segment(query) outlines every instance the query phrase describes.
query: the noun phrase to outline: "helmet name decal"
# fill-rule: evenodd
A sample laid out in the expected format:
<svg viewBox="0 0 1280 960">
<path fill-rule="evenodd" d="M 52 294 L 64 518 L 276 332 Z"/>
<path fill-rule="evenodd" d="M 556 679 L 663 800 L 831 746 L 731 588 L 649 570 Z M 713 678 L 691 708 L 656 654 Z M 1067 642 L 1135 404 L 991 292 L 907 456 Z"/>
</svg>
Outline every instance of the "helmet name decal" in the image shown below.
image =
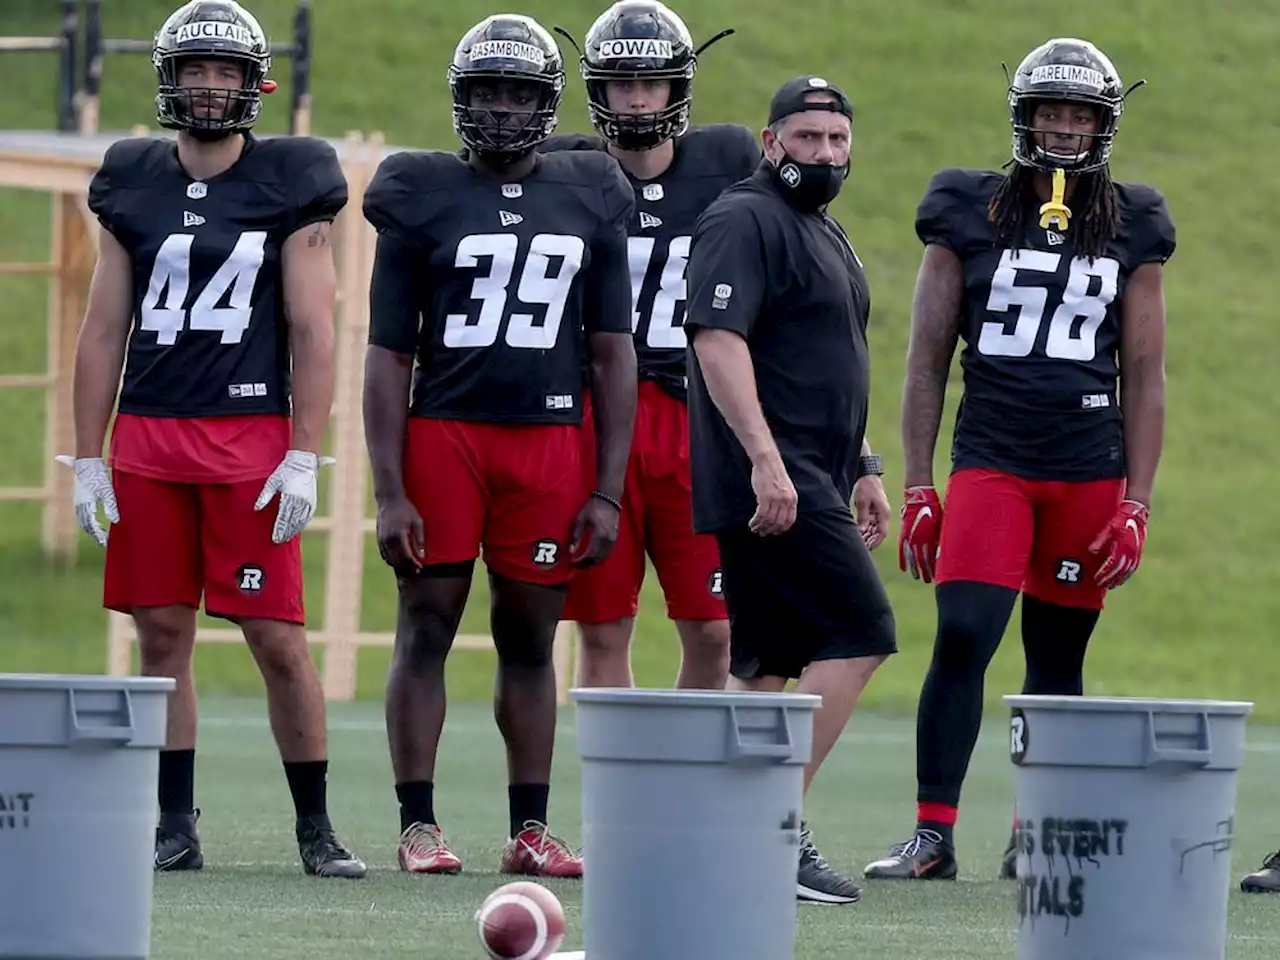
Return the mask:
<svg viewBox="0 0 1280 960">
<path fill-rule="evenodd" d="M 673 55 L 673 44 L 670 40 L 648 39 L 612 39 L 601 42 L 599 52 L 600 59 L 625 59 L 640 58 L 671 59 Z"/>
<path fill-rule="evenodd" d="M 510 40 L 483 40 L 475 43 L 469 50 L 469 58 L 473 61 L 494 58 L 500 58 L 522 60 L 540 67 L 545 66 L 546 58 L 544 51 L 532 43 Z"/>
<path fill-rule="evenodd" d="M 197 21 L 183 24 L 176 29 L 176 42 L 180 44 L 199 39 L 224 39 L 248 46 L 254 45 L 253 33 L 242 24 L 222 21 Z"/>
<path fill-rule="evenodd" d="M 1066 64 L 1047 64 L 1034 67 L 1031 71 L 1030 81 L 1032 85 L 1053 82 L 1066 82 L 1095 88 L 1101 90 L 1106 80 L 1100 71 L 1085 66 Z"/>
</svg>

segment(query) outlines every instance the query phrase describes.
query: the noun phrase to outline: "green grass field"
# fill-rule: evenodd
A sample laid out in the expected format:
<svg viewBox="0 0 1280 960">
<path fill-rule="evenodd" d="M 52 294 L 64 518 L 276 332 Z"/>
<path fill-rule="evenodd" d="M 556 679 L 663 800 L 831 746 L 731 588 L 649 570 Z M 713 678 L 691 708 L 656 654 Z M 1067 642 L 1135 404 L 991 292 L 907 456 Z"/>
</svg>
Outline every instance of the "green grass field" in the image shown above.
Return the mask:
<svg viewBox="0 0 1280 960">
<path fill-rule="evenodd" d="M 1274 352 L 1269 281 L 1274 233 L 1266 212 L 1280 208 L 1280 182 L 1268 170 L 1280 132 L 1265 116 L 1280 73 L 1273 51 L 1280 19 L 1255 16 L 1252 4 L 1140 1 L 1119 5 L 1092 0 L 1053 9 L 1009 1 L 868 0 L 853 7 L 824 0 L 808 6 L 813 21 L 780 28 L 770 6 L 701 0 L 686 11 L 697 38 L 731 25 L 740 32 L 707 52 L 698 79 L 695 118 L 761 125 L 768 98 L 781 80 L 800 72 L 824 73 L 846 86 L 857 105 L 853 175 L 836 207 L 867 265 L 874 292 L 874 390 L 870 439 L 887 457 L 889 490 L 899 489 L 901 457 L 897 422 L 911 286 L 920 253 L 912 228 L 913 210 L 932 171 L 944 165 L 1000 165 L 1009 153 L 1001 67 L 1051 34 L 1085 32 L 1111 54 L 1127 79 L 1150 78 L 1127 111 L 1114 159 L 1117 177 L 1152 181 L 1162 188 L 1180 228 L 1180 250 L 1168 269 L 1169 341 L 1168 441 L 1142 574 L 1114 596 L 1097 635 L 1088 677 L 1089 692 L 1257 699 L 1261 717 L 1279 719 L 1280 662 L 1271 629 L 1280 618 L 1274 543 L 1280 520 L 1271 504 L 1273 390 L 1266 385 Z M 403 0 L 363 0 L 358 18 L 347 4 L 319 3 L 315 16 L 314 132 L 340 138 L 348 129 L 381 130 L 393 144 L 443 146 L 452 144 L 443 71 L 457 37 L 485 10 Z M 0 502 L 0 668 L 102 670 L 105 620 L 99 608 L 100 553 L 86 541 L 74 570 L 54 571 L 39 556 L 37 510 Z M 929 654 L 934 616 L 930 592 L 898 572 L 891 543 L 878 554 L 899 617 L 902 652 L 875 680 L 867 702 L 878 709 L 910 711 Z M 43 367 L 44 280 L 0 276 L 0 372 L 33 371 Z M 52 128 L 56 69 L 51 56 L 0 54 L 0 128 Z M 42 406 L 35 390 L 0 392 L 0 483 L 36 484 L 42 468 Z M 106 61 L 102 127 L 119 130 L 152 120 L 153 78 L 146 58 L 117 56 Z M 48 197 L 0 189 L 0 259 L 39 259 L 48 248 Z M 656 591 L 647 589 L 635 653 L 640 683 L 666 685 L 674 678 L 676 645 Z M 200 650 L 198 672 L 204 690 L 246 694 L 259 688 L 247 653 L 232 648 Z M 164 1 L 106 5 L 108 35 L 149 36 L 169 9 Z M 369 543 L 363 626 L 384 631 L 392 626 L 392 586 Z M 486 653 L 464 653 L 451 665 L 455 697 L 488 697 L 493 659 Z M 580 0 L 531 0 L 521 9 L 581 35 L 599 10 Z M 13 34 L 54 32 L 56 19 L 40 0 L 9 0 L 1 29 Z M 1019 687 L 1016 624 L 991 673 L 990 697 Z M 386 653 L 366 652 L 360 660 L 360 695 L 380 695 Z M 309 533 L 309 604 L 321 610 L 323 535 Z M 269 32 L 286 37 L 292 11 L 285 0 L 261 0 L 255 7 Z M 562 129 L 587 129 L 582 92 L 575 78 L 564 101 Z M 485 630 L 486 597 L 481 583 L 467 616 L 467 629 Z M 266 109 L 265 131 L 285 129 L 284 94 Z M 938 452 L 939 478 L 944 475 L 949 436 L 945 428 Z"/>
<path fill-rule="evenodd" d="M 205 701 L 197 793 L 207 868 L 199 875 L 157 875 L 154 902 L 154 958 L 166 960 L 207 960 L 245 949 L 261 960 L 292 960 L 340 951 L 370 959 L 417 957 L 453 960 L 480 956 L 472 914 L 500 881 L 496 860 L 507 828 L 501 745 L 487 710 L 477 705 L 452 706 L 438 770 L 437 812 L 466 868 L 454 878 L 409 877 L 395 866 L 396 812 L 380 712 L 372 703 L 341 704 L 332 712 L 331 804 L 336 825 L 371 867 L 365 882 L 320 881 L 302 876 L 292 839 L 292 810 L 260 702 L 219 699 Z M 867 884 L 862 902 L 850 907 L 800 906 L 795 960 L 872 957 L 900 960 L 1007 960 L 1016 956 L 1016 886 L 994 878 L 1009 828 L 1013 769 L 1007 758 L 1007 727 L 993 724 L 980 740 L 966 794 L 960 831 L 961 879 L 958 883 Z M 823 851 L 837 868 L 858 871 L 911 825 L 912 809 L 911 723 L 900 720 L 859 718 L 829 761 L 809 803 L 808 816 Z M 1238 836 L 1232 855 L 1233 881 L 1274 838 L 1265 832 L 1280 783 L 1280 734 L 1254 730 L 1239 787 Z M 1277 901 L 1233 892 L 1230 898 L 1228 960 L 1269 960 L 1276 955 Z M 580 842 L 578 791 L 580 783 L 572 709 L 562 713 L 552 813 L 555 828 L 574 844 Z M 565 904 L 569 927 L 564 949 L 581 949 L 581 883 L 547 882 Z"/>
<path fill-rule="evenodd" d="M 782 80 L 799 73 L 822 73 L 845 87 L 857 104 L 853 175 L 837 205 L 874 286 L 874 397 L 869 439 L 886 458 L 891 497 L 902 482 L 898 416 L 911 289 L 920 253 L 911 224 L 915 206 L 934 169 L 953 165 L 1000 166 L 1009 154 L 1002 69 L 1052 34 L 1085 35 L 1109 52 L 1127 80 L 1149 77 L 1126 113 L 1113 164 L 1118 178 L 1154 182 L 1164 191 L 1180 230 L 1180 249 L 1168 269 L 1169 355 L 1168 439 L 1143 571 L 1113 598 L 1096 636 L 1087 682 L 1092 694 L 1230 698 L 1256 701 L 1248 760 L 1241 776 L 1233 881 L 1276 844 L 1272 815 L 1280 788 L 1280 732 L 1262 725 L 1280 720 L 1280 654 L 1276 650 L 1279 511 L 1270 502 L 1275 469 L 1272 290 L 1275 232 L 1267 214 L 1280 209 L 1280 181 L 1269 167 L 1280 145 L 1271 92 L 1280 88 L 1276 5 L 1226 0 L 1086 0 L 1056 7 L 1010 0 L 817 0 L 780 18 L 778 5 L 699 0 L 683 10 L 698 39 L 732 25 L 739 33 L 708 51 L 698 77 L 695 119 L 762 125 L 769 96 Z M 505 830 L 502 751 L 489 714 L 493 657 L 459 652 L 450 663 L 450 713 L 439 774 L 438 810 L 469 869 L 455 880 L 410 879 L 394 872 L 395 809 L 379 703 L 387 654 L 362 653 L 358 702 L 332 707 L 332 806 L 339 828 L 373 868 L 363 884 L 323 883 L 303 878 L 296 861 L 287 793 L 267 730 L 254 667 L 244 649 L 213 646 L 197 654 L 203 724 L 197 790 L 209 868 L 201 875 L 156 878 L 155 957 L 305 958 L 335 949 L 368 957 L 477 957 L 472 911 L 498 882 L 495 858 Z M 993 879 L 1008 829 L 1013 774 L 995 711 L 967 784 L 961 829 L 962 883 L 870 887 L 857 908 L 802 908 L 796 960 L 860 956 L 990 960 L 1015 956 L 1014 888 Z M 321 0 L 315 13 L 314 133 L 381 132 L 395 145 L 449 147 L 453 142 L 443 70 L 458 36 L 489 9 L 409 0 Z M 812 797 L 808 814 L 824 851 L 838 868 L 856 871 L 911 825 L 914 784 L 912 713 L 930 651 L 934 619 L 932 594 L 897 571 L 891 543 L 877 555 L 898 615 L 902 653 L 881 670 Z M 75 565 L 55 568 L 40 554 L 38 510 L 0 502 L 0 671 L 98 672 L 105 664 L 105 617 L 100 607 L 101 553 L 85 539 Z M 0 375 L 44 369 L 45 282 L 0 275 Z M 50 56 L 0 53 L 0 129 L 52 129 L 56 68 Z M 37 485 L 43 472 L 43 405 L 36 391 L 0 391 L 0 485 Z M 106 63 L 102 126 L 111 131 L 152 122 L 153 75 L 146 57 L 114 57 Z M 42 260 L 49 244 L 49 197 L 0 188 L 0 260 Z M 676 671 L 674 635 L 651 583 L 645 593 L 635 654 L 639 683 L 668 686 Z M 1272 958 L 1280 928 L 1276 900 L 1232 894 L 1228 958 Z M 564 712 L 552 809 L 555 829 L 579 840 L 578 771 L 570 710 Z M 362 626 L 375 631 L 393 628 L 393 587 L 368 542 Z M 172 0 L 106 4 L 108 35 L 148 37 L 169 11 Z M 57 18 L 47 0 L 1 0 L 0 34 L 53 34 Z M 527 0 L 520 9 L 581 36 L 604 0 Z M 1016 623 L 988 678 L 989 703 L 1021 685 Z M 324 535 L 306 534 L 309 607 L 322 610 Z M 251 5 L 273 36 L 286 38 L 292 13 L 288 0 L 259 0 Z M 561 130 L 588 129 L 579 81 L 573 78 L 561 114 Z M 553 884 L 570 913 L 570 947 L 578 945 L 580 895 L 576 886 Z M 480 582 L 464 628 L 483 632 L 488 598 Z M 286 129 L 284 90 L 267 108 L 264 132 Z M 938 478 L 944 477 L 949 434 L 939 444 Z M 288 63 L 274 71 L 287 89 Z"/>
</svg>

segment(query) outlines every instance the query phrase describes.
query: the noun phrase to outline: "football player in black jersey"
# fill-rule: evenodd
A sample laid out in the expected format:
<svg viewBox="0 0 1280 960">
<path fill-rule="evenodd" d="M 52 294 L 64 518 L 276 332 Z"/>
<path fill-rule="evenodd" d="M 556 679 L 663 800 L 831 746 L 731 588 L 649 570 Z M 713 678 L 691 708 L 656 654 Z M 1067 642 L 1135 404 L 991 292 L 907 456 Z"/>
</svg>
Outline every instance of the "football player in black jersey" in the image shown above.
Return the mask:
<svg viewBox="0 0 1280 960">
<path fill-rule="evenodd" d="M 617 537 L 622 491 L 635 413 L 636 380 L 626 233 L 635 206 L 630 185 L 615 161 L 603 152 L 535 152 L 554 127 L 565 81 L 564 61 L 552 36 L 530 17 L 498 14 L 477 24 L 461 39 L 448 72 L 456 130 L 467 156 L 433 151 L 395 153 L 382 162 L 365 196 L 364 214 L 379 232 L 371 295 L 371 327 L 364 401 L 367 437 L 373 467 L 380 551 L 397 576 L 401 610 L 387 692 L 388 732 L 401 812 L 400 866 L 414 873 L 456 873 L 462 861 L 447 845 L 434 814 L 434 761 L 445 712 L 444 665 L 468 597 L 474 562 L 482 549 L 491 584 L 491 630 L 499 657 L 495 714 L 508 748 L 510 830 L 500 863 L 504 873 L 581 877 L 581 858 L 546 829 L 557 690 L 551 650 L 571 572 L 604 559 Z M 582 458 L 583 370 L 590 372 L 597 446 L 593 490 Z"/>
<path fill-rule="evenodd" d="M 1108 164 L 1127 93 L 1112 62 L 1090 42 L 1055 38 L 1036 48 L 1020 64 L 1009 88 L 1014 163 L 1007 175 L 954 169 L 936 173 L 919 207 L 915 228 L 926 248 L 916 287 L 903 410 L 906 492 L 900 534 L 900 565 L 915 578 L 936 582 L 938 620 L 934 654 L 921 694 L 917 740 L 918 820 L 914 836 L 865 869 L 872 878 L 952 879 L 957 873 L 953 835 L 963 780 L 980 727 L 985 673 L 1021 592 L 1026 694 L 1081 695 L 1086 648 L 1108 590 L 1122 585 L 1139 566 L 1163 434 L 1164 348 L 1163 266 L 1175 250 L 1175 229 L 1161 194 L 1154 187 L 1112 181 Z M 951 357 L 961 337 L 964 392 L 956 427 L 945 511 L 933 483 L 933 456 Z M 1014 875 L 1012 841 L 1001 874 Z"/>
<path fill-rule="evenodd" d="M 105 607 L 133 615 L 139 636 L 142 674 L 175 678 L 178 686 L 169 699 L 167 744 L 159 759 L 159 819 L 155 855 L 156 870 L 193 870 L 204 865 L 193 802 L 197 715 L 192 666 L 198 607 L 239 624 L 266 682 L 271 721 L 295 804 L 297 841 L 307 874 L 362 878 L 366 866 L 337 840 L 326 811 L 327 750 L 323 691 L 305 639 L 300 533 L 314 513 L 319 456 L 331 408 L 335 274 L 329 239 L 331 222 L 347 202 L 347 185 L 333 148 L 309 137 L 257 140 L 250 132 L 261 111 L 261 94 L 272 90 L 268 41 L 255 18 L 231 0 L 194 0 L 171 14 L 156 36 L 153 59 L 158 75 L 157 117 L 178 139 L 123 139 L 110 146 L 90 186 L 88 204 L 100 220 L 99 253 L 75 360 L 75 433 L 76 509 L 83 529 L 106 547 Z M 124 364 L 124 377 L 110 445 L 110 476 L 101 457 Z M 100 504 L 112 522 L 108 538 L 95 515 Z"/>
<path fill-rule="evenodd" d="M 684 651 L 676 687 L 723 689 L 728 673 L 728 625 L 716 539 L 693 530 L 686 398 L 685 273 L 691 235 L 699 215 L 725 188 L 753 174 L 763 155 L 753 133 L 744 126 L 723 124 L 690 128 L 692 85 L 698 53 L 682 18 L 657 0 L 623 0 L 602 13 L 587 33 L 580 67 L 586 83 L 591 122 L 599 136 L 554 136 L 540 149 L 602 149 L 618 159 L 634 190 L 637 209 L 629 225 L 634 337 L 639 379 L 636 424 L 628 467 L 618 542 L 607 560 L 574 576 L 563 616 L 580 624 L 581 646 L 578 681 L 581 686 L 632 687 L 629 650 L 648 553 L 665 594 L 668 614 L 675 621 Z M 583 436 L 589 450 L 593 442 L 588 417 Z"/>
</svg>

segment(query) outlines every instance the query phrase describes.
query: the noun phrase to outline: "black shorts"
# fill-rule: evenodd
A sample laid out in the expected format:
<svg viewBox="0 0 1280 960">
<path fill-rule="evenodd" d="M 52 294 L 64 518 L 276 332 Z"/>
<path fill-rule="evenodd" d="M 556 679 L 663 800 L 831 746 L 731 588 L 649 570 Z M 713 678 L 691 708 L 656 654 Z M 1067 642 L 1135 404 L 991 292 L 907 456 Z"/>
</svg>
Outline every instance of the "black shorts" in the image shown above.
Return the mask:
<svg viewBox="0 0 1280 960">
<path fill-rule="evenodd" d="M 850 513 L 840 509 L 800 515 L 790 530 L 778 536 L 759 537 L 743 525 L 718 531 L 724 592 L 731 625 L 731 673 L 740 680 L 771 676 L 797 678 L 811 661 L 896 654 L 895 618 L 878 572 Z"/>
</svg>

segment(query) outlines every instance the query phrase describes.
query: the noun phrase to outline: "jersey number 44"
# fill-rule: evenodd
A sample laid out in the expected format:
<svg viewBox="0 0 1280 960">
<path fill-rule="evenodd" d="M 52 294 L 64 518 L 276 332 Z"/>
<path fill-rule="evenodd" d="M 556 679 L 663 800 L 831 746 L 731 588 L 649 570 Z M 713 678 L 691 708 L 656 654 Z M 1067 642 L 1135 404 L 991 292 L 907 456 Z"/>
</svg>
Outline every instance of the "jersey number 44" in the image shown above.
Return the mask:
<svg viewBox="0 0 1280 960">
<path fill-rule="evenodd" d="M 148 286 L 140 307 L 140 330 L 156 332 L 158 345 L 173 345 L 183 330 L 219 332 L 221 344 L 235 344 L 240 342 L 251 321 L 254 288 L 264 260 L 267 231 L 247 231 L 241 233 L 227 258 L 209 279 L 189 309 L 185 308 L 191 281 L 191 248 L 195 237 L 191 234 L 173 234 L 168 236 L 157 251 Z"/>
</svg>

